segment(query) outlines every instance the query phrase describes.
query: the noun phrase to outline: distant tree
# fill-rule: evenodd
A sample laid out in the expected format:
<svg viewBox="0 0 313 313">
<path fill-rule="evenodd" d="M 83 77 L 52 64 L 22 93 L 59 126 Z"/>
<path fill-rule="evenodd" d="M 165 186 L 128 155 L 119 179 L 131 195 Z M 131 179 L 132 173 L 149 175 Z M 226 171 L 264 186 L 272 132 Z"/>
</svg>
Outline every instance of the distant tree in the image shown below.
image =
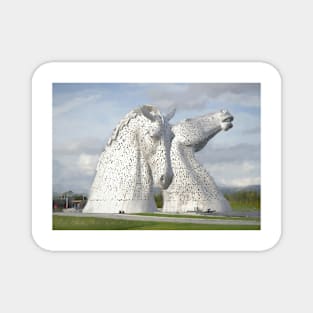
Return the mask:
<svg viewBox="0 0 313 313">
<path fill-rule="evenodd" d="M 73 200 L 86 200 L 87 198 L 85 195 L 81 194 L 76 194 L 73 196 Z"/>
<path fill-rule="evenodd" d="M 241 191 L 237 192 L 228 194 L 227 193 L 224 195 L 227 200 L 232 204 L 237 204 L 243 207 L 248 207 L 246 208 L 253 207 L 259 209 L 260 207 L 260 192 L 254 191 Z"/>
<path fill-rule="evenodd" d="M 154 198 L 157 208 L 162 208 L 163 206 L 163 197 L 162 193 L 157 193 L 159 194 L 155 194 L 154 197 Z"/>
</svg>

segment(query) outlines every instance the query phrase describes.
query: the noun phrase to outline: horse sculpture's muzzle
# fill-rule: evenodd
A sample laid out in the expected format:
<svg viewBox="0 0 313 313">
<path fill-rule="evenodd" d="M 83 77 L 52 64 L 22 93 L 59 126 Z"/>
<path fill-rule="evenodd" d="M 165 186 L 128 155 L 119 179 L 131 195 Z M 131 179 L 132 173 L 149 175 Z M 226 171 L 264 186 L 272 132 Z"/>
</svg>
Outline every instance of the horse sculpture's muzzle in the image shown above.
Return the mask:
<svg viewBox="0 0 313 313">
<path fill-rule="evenodd" d="M 227 115 L 222 121 L 221 125 L 223 130 L 226 131 L 231 128 L 233 127 L 232 121 L 234 120 L 233 116 L 229 114 L 227 114 Z"/>
</svg>

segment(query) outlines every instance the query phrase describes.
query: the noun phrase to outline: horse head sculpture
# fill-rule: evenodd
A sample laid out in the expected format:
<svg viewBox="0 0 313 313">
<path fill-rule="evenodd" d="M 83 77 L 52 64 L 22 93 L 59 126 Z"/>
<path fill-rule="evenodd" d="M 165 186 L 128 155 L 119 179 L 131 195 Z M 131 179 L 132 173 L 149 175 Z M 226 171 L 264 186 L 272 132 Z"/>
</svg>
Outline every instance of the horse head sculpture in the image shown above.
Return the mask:
<svg viewBox="0 0 313 313">
<path fill-rule="evenodd" d="M 95 178 L 91 187 L 88 201 L 83 212 L 102 213 L 115 213 L 122 212 L 129 213 L 154 211 L 156 209 L 153 196 L 153 186 L 156 185 L 163 189 L 167 189 L 172 180 L 173 174 L 171 164 L 170 153 L 171 143 L 173 136 L 169 122 L 175 112 L 171 112 L 165 116 L 161 114 L 157 107 L 150 105 L 144 105 L 133 110 L 124 117 L 113 131 L 112 135 L 105 149 L 100 156 L 97 166 Z"/>
<path fill-rule="evenodd" d="M 227 131 L 232 127 L 233 116 L 226 110 L 221 111 L 182 121 L 172 127 L 172 130 L 175 136 L 172 143 L 171 152 L 171 159 L 174 176 L 173 181 L 169 188 L 163 192 L 164 198 L 164 203 L 163 212 L 182 212 L 195 211 L 206 212 L 211 210 L 223 213 L 231 211 L 230 205 L 219 190 L 214 181 L 207 171 L 196 159 L 195 152 L 199 151 L 204 148 L 207 143 L 211 139 L 222 130 Z"/>
<path fill-rule="evenodd" d="M 222 130 L 226 131 L 233 127 L 232 120 L 233 122 L 233 116 L 226 110 L 222 110 L 215 113 L 211 113 L 198 117 L 185 119 L 185 120 L 174 125 L 172 129 L 175 134 L 176 141 L 184 145 L 193 147 L 195 152 L 200 151 L 207 143 L 207 142 Z"/>
</svg>

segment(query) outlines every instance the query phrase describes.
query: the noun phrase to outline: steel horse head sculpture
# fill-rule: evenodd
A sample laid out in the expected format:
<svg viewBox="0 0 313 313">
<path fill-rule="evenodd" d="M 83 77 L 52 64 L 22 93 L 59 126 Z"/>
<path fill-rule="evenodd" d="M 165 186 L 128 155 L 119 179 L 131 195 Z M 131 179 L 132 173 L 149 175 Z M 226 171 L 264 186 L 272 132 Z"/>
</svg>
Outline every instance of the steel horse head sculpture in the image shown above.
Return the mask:
<svg viewBox="0 0 313 313">
<path fill-rule="evenodd" d="M 209 114 L 194 118 L 185 120 L 173 126 L 172 130 L 175 136 L 172 142 L 171 153 L 171 162 L 174 175 L 172 183 L 168 189 L 163 191 L 164 201 L 163 212 L 186 212 L 190 211 L 199 212 L 206 212 L 212 210 L 222 213 L 230 212 L 231 208 L 228 202 L 219 190 L 214 181 L 207 171 L 195 158 L 195 152 L 199 151 L 204 148 L 208 141 L 222 130 L 226 131 L 232 127 L 233 116 L 227 110 L 221 110 L 220 112 Z"/>
<path fill-rule="evenodd" d="M 120 122 L 114 130 L 113 133 L 99 159 L 96 170 L 96 174 L 91 187 L 88 201 L 83 211 L 85 213 L 117 213 L 122 212 L 129 213 L 154 211 L 156 208 L 153 195 L 153 186 L 156 185 L 165 190 L 170 185 L 173 176 L 170 157 L 170 149 L 173 136 L 169 122 L 175 113 L 175 110 L 163 117 L 157 107 L 149 105 L 144 105 L 133 110 L 126 115 Z"/>
</svg>

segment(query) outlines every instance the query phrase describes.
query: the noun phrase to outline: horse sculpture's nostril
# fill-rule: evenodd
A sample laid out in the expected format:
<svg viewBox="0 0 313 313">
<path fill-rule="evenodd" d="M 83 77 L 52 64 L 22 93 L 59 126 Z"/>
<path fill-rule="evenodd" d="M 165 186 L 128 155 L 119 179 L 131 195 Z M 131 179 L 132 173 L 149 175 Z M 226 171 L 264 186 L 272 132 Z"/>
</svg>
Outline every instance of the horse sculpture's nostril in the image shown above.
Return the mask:
<svg viewBox="0 0 313 313">
<path fill-rule="evenodd" d="M 161 175 L 160 180 L 160 184 L 162 188 L 163 189 L 167 189 L 171 183 L 173 178 L 173 175 L 169 175 L 165 176 L 166 175 Z"/>
</svg>

